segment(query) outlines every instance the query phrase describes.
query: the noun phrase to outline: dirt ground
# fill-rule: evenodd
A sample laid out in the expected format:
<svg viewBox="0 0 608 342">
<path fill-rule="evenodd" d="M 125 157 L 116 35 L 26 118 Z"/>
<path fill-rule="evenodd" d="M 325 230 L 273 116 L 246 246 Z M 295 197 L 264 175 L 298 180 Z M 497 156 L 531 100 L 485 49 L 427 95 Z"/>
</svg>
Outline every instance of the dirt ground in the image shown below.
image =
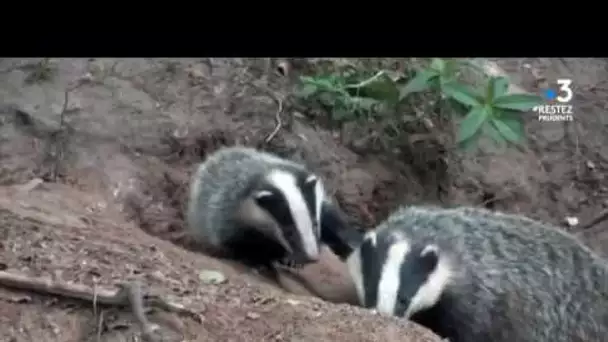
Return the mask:
<svg viewBox="0 0 608 342">
<path fill-rule="evenodd" d="M 149 318 L 162 327 L 160 334 L 168 341 L 440 341 L 431 332 L 410 322 L 377 315 L 344 303 L 352 302 L 353 290 L 342 265 L 328 252 L 321 263 L 302 270 L 299 280 L 284 274 L 284 290 L 235 265 L 201 255 L 183 233 L 184 196 L 192 166 L 220 146 L 236 144 L 255 146 L 304 162 L 324 175 L 328 188 L 355 225 L 370 229 L 399 204 L 435 202 L 484 205 L 549 221 L 564 227 L 565 216 L 578 217 L 580 225 L 569 228 L 600 252 L 608 256 L 608 223 L 589 224 L 608 206 L 608 137 L 604 113 L 608 99 L 608 71 L 605 59 L 518 59 L 494 61 L 526 90 L 536 92 L 546 84 L 538 81 L 540 75 L 550 83 L 559 77 L 573 79 L 575 122 L 565 123 L 540 123 L 532 116 L 528 121 L 528 150 L 485 153 L 480 155 L 454 158 L 446 172 L 437 172 L 432 148 L 416 151 L 425 158 L 395 158 L 348 147 L 331 131 L 304 119 L 286 98 L 293 85 L 289 77 L 273 74 L 274 66 L 261 59 L 59 59 L 45 65 L 38 59 L 0 59 L 0 270 L 111 289 L 128 279 L 138 278 L 153 292 L 183 304 L 191 314 L 154 310 Z M 127 310 L 0 288 L 0 341 L 136 341 L 139 335 L 137 324 Z M 218 270 L 228 278 L 223 284 L 204 284 L 199 275 L 202 270 Z M 268 144 L 264 140 L 275 130 L 278 104 L 284 105 L 280 130 Z M 300 283 L 316 284 L 314 298 Z"/>
</svg>

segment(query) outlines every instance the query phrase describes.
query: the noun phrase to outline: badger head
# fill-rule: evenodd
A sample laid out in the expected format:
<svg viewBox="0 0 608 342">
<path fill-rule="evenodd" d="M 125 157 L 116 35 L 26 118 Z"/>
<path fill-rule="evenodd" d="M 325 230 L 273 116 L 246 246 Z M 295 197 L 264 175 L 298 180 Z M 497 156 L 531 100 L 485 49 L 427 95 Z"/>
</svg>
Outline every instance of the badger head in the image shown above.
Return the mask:
<svg viewBox="0 0 608 342">
<path fill-rule="evenodd" d="M 438 247 L 433 244 L 417 244 L 398 234 L 379 234 L 370 231 L 365 237 L 362 244 L 351 254 L 347 260 L 349 271 L 357 289 L 360 302 L 365 307 L 374 309 L 383 314 L 409 318 L 416 313 L 434 306 L 438 302 L 450 279 L 451 273 L 448 263 L 442 256 Z"/>
<path fill-rule="evenodd" d="M 274 169 L 266 174 L 259 180 L 251 194 L 251 202 L 247 213 L 249 222 L 255 221 L 255 227 L 284 248 L 286 259 L 282 261 L 297 264 L 304 264 L 317 261 L 320 254 L 320 231 L 321 207 L 325 199 L 322 181 L 315 175 L 305 171 L 297 170 Z"/>
</svg>

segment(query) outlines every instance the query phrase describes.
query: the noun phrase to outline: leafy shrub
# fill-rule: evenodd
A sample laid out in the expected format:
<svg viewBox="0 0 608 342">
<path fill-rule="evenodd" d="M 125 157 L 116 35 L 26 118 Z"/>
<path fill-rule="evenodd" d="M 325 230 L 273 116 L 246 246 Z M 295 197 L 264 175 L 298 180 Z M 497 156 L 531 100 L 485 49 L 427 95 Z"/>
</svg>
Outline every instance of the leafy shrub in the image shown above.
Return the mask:
<svg viewBox="0 0 608 342">
<path fill-rule="evenodd" d="M 446 60 L 434 58 L 428 67 L 419 70 L 412 76 L 385 70 L 371 74 L 352 68 L 327 74 L 301 77 L 301 85 L 296 95 L 303 100 L 315 100 L 330 111 L 330 119 L 340 123 L 356 120 L 369 120 L 382 119 L 382 113 L 386 113 L 390 110 L 396 111 L 403 102 L 416 94 L 432 92 L 439 95 L 439 101 L 454 113 L 458 122 L 458 129 L 456 133 L 456 141 L 459 147 L 467 149 L 476 145 L 482 135 L 488 136 L 497 144 L 507 143 L 521 144 L 524 138 L 523 113 L 542 103 L 542 97 L 528 94 L 511 94 L 507 92 L 509 84 L 505 77 L 485 77 L 482 84 L 469 85 L 460 80 L 462 71 L 469 67 L 476 68 L 470 63 L 459 60 Z"/>
</svg>

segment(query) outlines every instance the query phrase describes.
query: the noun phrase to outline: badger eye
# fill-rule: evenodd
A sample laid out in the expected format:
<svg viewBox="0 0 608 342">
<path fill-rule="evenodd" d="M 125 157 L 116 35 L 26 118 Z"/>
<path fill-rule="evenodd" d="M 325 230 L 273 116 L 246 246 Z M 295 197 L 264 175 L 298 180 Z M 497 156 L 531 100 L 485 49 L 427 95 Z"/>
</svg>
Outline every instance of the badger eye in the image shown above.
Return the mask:
<svg viewBox="0 0 608 342">
<path fill-rule="evenodd" d="M 398 297 L 397 300 L 399 304 L 403 305 L 407 305 L 409 304 L 409 300 L 407 298 L 403 297 Z"/>
<path fill-rule="evenodd" d="M 284 232 L 286 238 L 288 239 L 292 239 L 296 234 L 296 230 L 294 229 L 285 229 Z"/>
</svg>

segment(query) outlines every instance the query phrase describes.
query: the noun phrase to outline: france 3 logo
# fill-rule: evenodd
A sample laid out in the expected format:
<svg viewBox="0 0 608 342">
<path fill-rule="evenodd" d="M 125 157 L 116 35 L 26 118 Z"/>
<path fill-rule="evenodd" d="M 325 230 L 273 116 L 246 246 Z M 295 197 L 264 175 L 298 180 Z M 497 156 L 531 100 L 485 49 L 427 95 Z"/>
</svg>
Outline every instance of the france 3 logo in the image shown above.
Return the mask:
<svg viewBox="0 0 608 342">
<path fill-rule="evenodd" d="M 546 90 L 543 95 L 544 97 L 549 103 L 544 105 L 534 106 L 533 111 L 537 113 L 539 121 L 573 121 L 573 106 L 569 104 L 571 101 L 574 95 L 573 91 L 571 87 L 572 83 L 572 79 L 557 79 L 556 83 L 558 86 L 557 91 L 551 88 Z"/>
</svg>

